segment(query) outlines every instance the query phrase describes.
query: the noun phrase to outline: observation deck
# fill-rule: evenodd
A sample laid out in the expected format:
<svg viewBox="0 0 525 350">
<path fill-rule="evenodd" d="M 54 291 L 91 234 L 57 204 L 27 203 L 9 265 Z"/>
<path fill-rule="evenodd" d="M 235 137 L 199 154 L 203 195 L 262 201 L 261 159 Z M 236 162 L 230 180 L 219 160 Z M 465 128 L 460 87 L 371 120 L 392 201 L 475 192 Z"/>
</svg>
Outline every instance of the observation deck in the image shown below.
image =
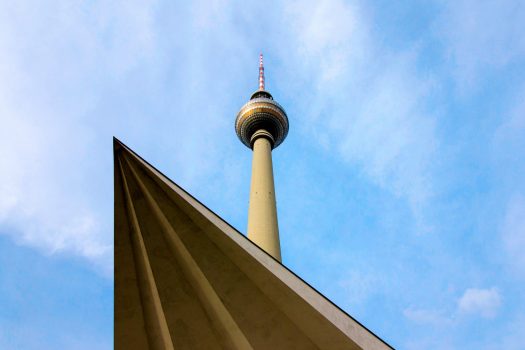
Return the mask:
<svg viewBox="0 0 525 350">
<path fill-rule="evenodd" d="M 253 143 L 258 136 L 266 137 L 271 141 L 272 149 L 279 146 L 284 140 L 288 134 L 289 126 L 288 118 L 285 111 L 282 106 L 275 101 L 270 93 L 264 90 L 259 90 L 252 94 L 251 98 L 240 110 L 237 115 L 235 123 L 235 129 L 238 136 L 242 143 L 248 147 L 253 149 Z M 253 135 L 260 130 L 264 130 L 268 133 L 257 133 L 256 137 Z"/>
</svg>

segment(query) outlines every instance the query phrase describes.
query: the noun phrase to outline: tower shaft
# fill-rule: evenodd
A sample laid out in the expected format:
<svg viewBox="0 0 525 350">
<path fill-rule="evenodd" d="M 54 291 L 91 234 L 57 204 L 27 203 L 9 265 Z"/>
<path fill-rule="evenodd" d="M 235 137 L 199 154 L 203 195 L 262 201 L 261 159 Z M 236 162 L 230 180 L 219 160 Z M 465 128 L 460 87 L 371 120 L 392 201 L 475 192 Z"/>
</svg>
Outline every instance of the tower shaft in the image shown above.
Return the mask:
<svg viewBox="0 0 525 350">
<path fill-rule="evenodd" d="M 254 140 L 253 147 L 252 172 L 248 219 L 248 237 L 255 243 L 279 261 L 281 261 L 281 257 L 275 194 L 272 161 L 272 146 L 270 141 L 265 137 L 259 137 Z"/>
</svg>

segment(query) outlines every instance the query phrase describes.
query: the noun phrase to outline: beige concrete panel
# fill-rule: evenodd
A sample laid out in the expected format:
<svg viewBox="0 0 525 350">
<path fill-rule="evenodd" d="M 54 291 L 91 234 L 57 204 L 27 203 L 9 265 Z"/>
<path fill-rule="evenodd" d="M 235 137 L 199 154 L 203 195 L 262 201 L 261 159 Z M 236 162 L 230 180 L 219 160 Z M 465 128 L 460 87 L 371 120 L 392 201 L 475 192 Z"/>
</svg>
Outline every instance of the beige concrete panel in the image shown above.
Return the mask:
<svg viewBox="0 0 525 350">
<path fill-rule="evenodd" d="M 143 196 L 131 178 L 128 184 L 136 213 L 140 220 L 144 241 L 153 272 L 165 315 L 168 322 L 171 336 L 176 349 L 209 350 L 222 349 L 219 340 L 212 329 L 207 316 L 204 312 L 189 283 L 184 279 L 183 274 L 177 265 L 162 236 L 158 234 L 161 230 L 144 200 Z M 140 295 L 138 288 L 138 281 L 130 238 L 131 232 L 122 187 L 118 157 L 116 151 L 115 161 L 115 310 L 114 335 L 115 349 L 129 350 L 149 348 Z M 117 144 L 116 150 L 121 147 Z"/>
<path fill-rule="evenodd" d="M 252 349 L 252 347 L 242 332 L 237 325 L 205 276 L 200 269 L 167 219 L 157 203 L 137 174 L 134 168 L 128 163 L 130 169 L 152 210 L 161 225 L 174 256 L 178 261 L 183 270 L 208 314 L 223 344 L 226 349 Z"/>
<path fill-rule="evenodd" d="M 124 349 L 128 350 L 149 348 L 147 335 L 145 331 L 142 306 L 139 293 L 134 259 L 130 239 L 130 230 L 128 216 L 126 212 L 126 208 L 117 153 L 115 153 L 115 160 L 114 207 L 115 213 L 114 230 L 115 234 L 114 239 L 114 275 L 114 345 L 115 349 Z M 121 147 L 116 143 L 116 149 Z"/>
<path fill-rule="evenodd" d="M 149 261 L 148 254 L 145 247 L 140 228 L 124 173 L 120 164 L 123 186 L 125 194 L 127 207 L 131 223 L 132 238 L 131 238 L 137 269 L 138 280 L 144 314 L 150 347 L 156 350 L 172 350 L 173 346 L 164 314 Z"/>
<path fill-rule="evenodd" d="M 277 215 L 274 182 L 271 153 L 272 149 L 270 141 L 265 137 L 259 137 L 254 141 L 253 148 L 252 173 L 249 205 L 248 226 L 248 237 L 255 243 L 279 261 L 281 261 L 281 256 Z"/>
<path fill-rule="evenodd" d="M 208 350 L 218 350 L 224 348 L 210 319 L 194 289 L 170 248 L 162 227 L 133 176 L 128 169 L 127 174 L 137 216 L 140 220 L 141 231 L 155 280 L 173 344 L 175 349 Z M 171 203 L 171 210 L 176 209 Z M 155 201 L 160 201 L 155 195 Z M 148 187 L 149 192 L 153 190 Z M 146 180 L 141 177 L 141 181 Z"/>
</svg>

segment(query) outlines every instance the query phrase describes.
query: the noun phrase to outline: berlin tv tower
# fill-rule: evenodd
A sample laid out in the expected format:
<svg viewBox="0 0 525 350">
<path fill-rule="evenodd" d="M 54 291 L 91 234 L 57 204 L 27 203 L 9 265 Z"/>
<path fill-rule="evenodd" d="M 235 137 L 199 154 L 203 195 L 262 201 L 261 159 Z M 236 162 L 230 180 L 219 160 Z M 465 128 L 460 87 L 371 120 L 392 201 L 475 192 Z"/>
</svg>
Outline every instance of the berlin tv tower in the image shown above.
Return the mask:
<svg viewBox="0 0 525 350">
<path fill-rule="evenodd" d="M 259 59 L 259 89 L 253 93 L 250 99 L 238 112 L 235 123 L 235 130 L 242 143 L 253 150 L 252 171 L 248 220 L 248 238 L 275 258 L 281 262 L 281 256 L 278 225 L 272 163 L 272 150 L 281 144 L 287 136 L 289 125 L 288 119 L 285 111 L 273 98 L 271 94 L 265 90 L 265 84 L 263 58 L 262 52 Z"/>
</svg>

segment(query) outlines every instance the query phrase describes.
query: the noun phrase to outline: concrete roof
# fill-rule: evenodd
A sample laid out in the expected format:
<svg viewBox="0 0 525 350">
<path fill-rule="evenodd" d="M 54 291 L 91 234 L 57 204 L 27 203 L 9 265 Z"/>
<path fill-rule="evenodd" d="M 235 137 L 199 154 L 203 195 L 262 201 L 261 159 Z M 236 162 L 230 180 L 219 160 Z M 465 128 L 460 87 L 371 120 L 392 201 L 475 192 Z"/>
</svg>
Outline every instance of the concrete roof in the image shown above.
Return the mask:
<svg viewBox="0 0 525 350">
<path fill-rule="evenodd" d="M 391 349 L 391 347 L 293 273 L 119 141 L 114 138 L 115 189 L 115 349 Z"/>
</svg>

